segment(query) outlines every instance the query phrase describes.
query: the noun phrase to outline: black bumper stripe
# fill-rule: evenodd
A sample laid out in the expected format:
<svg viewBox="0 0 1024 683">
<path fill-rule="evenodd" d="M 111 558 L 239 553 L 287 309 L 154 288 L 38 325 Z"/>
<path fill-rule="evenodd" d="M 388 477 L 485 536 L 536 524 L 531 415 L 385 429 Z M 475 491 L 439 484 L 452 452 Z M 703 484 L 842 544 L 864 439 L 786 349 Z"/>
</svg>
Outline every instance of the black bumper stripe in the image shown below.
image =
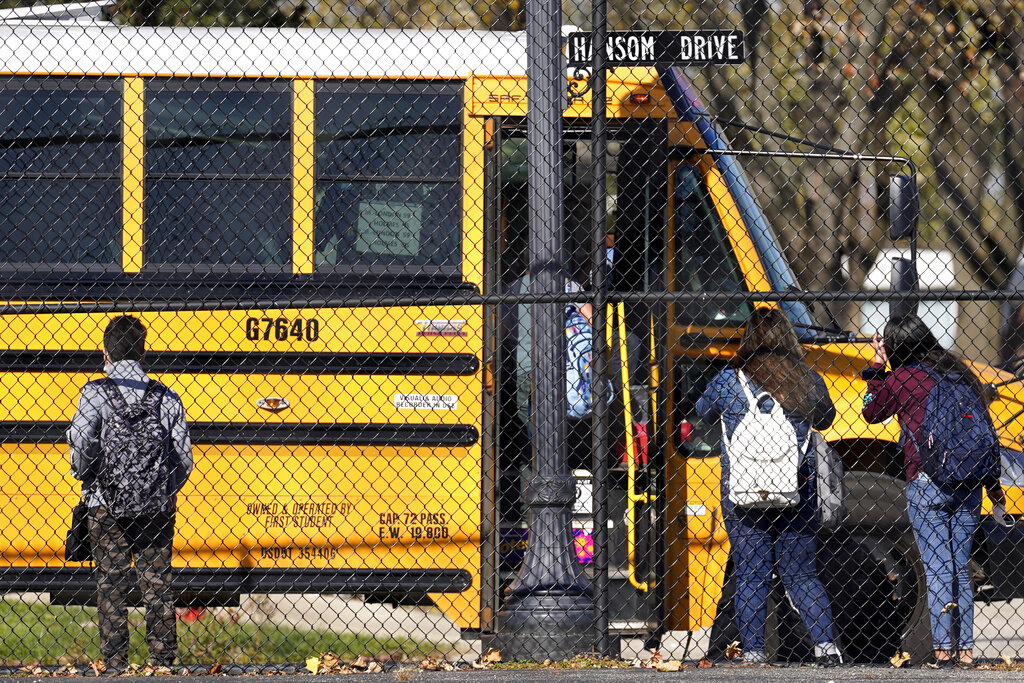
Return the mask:
<svg viewBox="0 0 1024 683">
<path fill-rule="evenodd" d="M 472 586 L 472 578 L 468 571 L 457 569 L 303 569 L 247 568 L 228 569 L 174 568 L 172 572 L 172 591 L 179 601 L 186 596 L 185 604 L 204 604 L 203 596 L 213 599 L 252 593 L 291 594 L 318 593 L 373 594 L 386 595 L 438 593 L 459 593 Z M 0 567 L 0 592 L 42 592 L 61 593 L 62 602 L 88 601 L 94 597 L 96 588 L 94 573 L 91 567 Z M 136 585 L 134 578 L 128 585 Z"/>
<path fill-rule="evenodd" d="M 477 442 L 479 434 L 475 427 L 467 425 L 403 425 L 346 423 L 342 424 L 299 424 L 293 423 L 259 424 L 215 422 L 194 422 L 189 424 L 192 443 L 214 445 L 284 445 L 323 446 L 346 445 L 383 446 L 430 446 L 469 447 Z M 0 441 L 7 443 L 66 443 L 66 432 L 70 423 L 62 422 L 0 421 Z"/>
<path fill-rule="evenodd" d="M 146 353 L 144 367 L 153 373 L 236 374 L 271 374 L 408 375 L 417 376 L 474 375 L 479 367 L 479 359 L 471 354 L 417 353 L 398 353 L 216 352 L 165 351 Z M 98 351 L 0 350 L 0 372 L 76 372 L 97 373 L 102 370 L 102 354 Z"/>
</svg>

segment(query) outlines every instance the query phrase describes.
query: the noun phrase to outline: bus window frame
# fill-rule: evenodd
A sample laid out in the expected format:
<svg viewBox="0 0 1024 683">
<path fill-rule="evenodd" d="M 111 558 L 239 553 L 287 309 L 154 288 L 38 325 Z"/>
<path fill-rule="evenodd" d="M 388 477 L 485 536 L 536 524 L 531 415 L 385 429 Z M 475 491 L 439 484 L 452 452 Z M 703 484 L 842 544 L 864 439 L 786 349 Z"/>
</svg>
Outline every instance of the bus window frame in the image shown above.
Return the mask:
<svg viewBox="0 0 1024 683">
<path fill-rule="evenodd" d="M 114 259 L 108 263 L 71 262 L 66 261 L 50 262 L 0 261 L 0 272 L 26 279 L 38 279 L 43 272 L 47 276 L 102 276 L 123 273 L 122 258 L 123 251 L 121 222 L 123 174 L 122 163 L 120 156 L 123 150 L 124 88 L 124 78 L 112 76 L 80 76 L 17 75 L 5 74 L 0 77 L 0 90 L 14 90 L 16 84 L 21 90 L 60 92 L 73 92 L 94 91 L 117 94 L 116 119 L 112 122 L 117 141 L 118 153 L 115 170 L 108 173 L 98 172 L 67 172 L 66 167 L 52 173 L 30 172 L 10 172 L 0 169 L 0 182 L 17 179 L 21 176 L 28 176 L 32 179 L 41 180 L 115 182 L 117 187 L 106 200 L 115 203 L 116 222 L 113 239 L 117 246 Z"/>
<path fill-rule="evenodd" d="M 398 184 L 428 183 L 436 185 L 452 184 L 457 193 L 455 221 L 459 229 L 451 265 L 420 265 L 345 264 L 339 265 L 314 264 L 311 277 L 319 281 L 327 278 L 351 280 L 374 276 L 404 281 L 410 278 L 437 278 L 449 282 L 461 283 L 464 263 L 463 238 L 466 232 L 465 216 L 462 207 L 461 194 L 466 183 L 465 178 L 466 171 L 464 154 L 465 112 L 469 104 L 466 100 L 464 79 L 459 78 L 430 80 L 418 79 L 369 80 L 354 78 L 329 78 L 314 80 L 314 194 L 318 191 L 322 183 L 365 182 L 369 183 Z M 385 94 L 447 95 L 457 99 L 459 112 L 455 122 L 458 145 L 457 161 L 451 179 L 436 178 L 429 176 L 362 175 L 332 174 L 327 177 L 320 173 L 317 161 L 322 130 L 319 126 L 320 116 L 318 98 L 325 94 Z M 317 221 L 315 208 L 312 233 L 314 261 L 317 253 Z"/>
</svg>

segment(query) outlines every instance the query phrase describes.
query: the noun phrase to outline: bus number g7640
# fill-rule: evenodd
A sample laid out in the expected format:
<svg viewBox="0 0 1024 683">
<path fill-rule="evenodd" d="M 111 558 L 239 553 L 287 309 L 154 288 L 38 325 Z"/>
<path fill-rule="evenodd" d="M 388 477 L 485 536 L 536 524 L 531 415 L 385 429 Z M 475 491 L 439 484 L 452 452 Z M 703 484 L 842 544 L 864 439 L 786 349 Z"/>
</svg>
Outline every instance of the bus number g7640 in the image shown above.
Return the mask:
<svg viewBox="0 0 1024 683">
<path fill-rule="evenodd" d="M 319 337 L 319 322 L 316 318 L 307 320 L 299 319 L 291 320 L 282 317 L 276 318 L 265 317 L 261 318 L 249 317 L 246 321 L 246 338 L 251 341 L 266 340 L 272 339 L 279 341 L 297 340 L 316 341 Z"/>
</svg>

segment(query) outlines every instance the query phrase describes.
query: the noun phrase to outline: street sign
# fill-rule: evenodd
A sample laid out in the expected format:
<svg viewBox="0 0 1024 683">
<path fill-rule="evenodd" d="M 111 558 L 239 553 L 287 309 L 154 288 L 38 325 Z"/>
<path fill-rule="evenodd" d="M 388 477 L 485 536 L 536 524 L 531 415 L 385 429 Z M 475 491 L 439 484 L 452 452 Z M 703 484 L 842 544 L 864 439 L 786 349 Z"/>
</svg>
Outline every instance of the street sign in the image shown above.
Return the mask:
<svg viewBox="0 0 1024 683">
<path fill-rule="evenodd" d="M 609 68 L 620 66 L 652 66 L 660 64 L 680 65 L 701 64 L 741 64 L 744 60 L 744 43 L 742 30 L 692 30 L 688 31 L 611 31 L 607 33 L 606 48 L 606 63 Z M 592 34 L 588 32 L 576 32 L 568 35 L 568 63 L 570 67 L 584 67 L 592 64 Z"/>
</svg>

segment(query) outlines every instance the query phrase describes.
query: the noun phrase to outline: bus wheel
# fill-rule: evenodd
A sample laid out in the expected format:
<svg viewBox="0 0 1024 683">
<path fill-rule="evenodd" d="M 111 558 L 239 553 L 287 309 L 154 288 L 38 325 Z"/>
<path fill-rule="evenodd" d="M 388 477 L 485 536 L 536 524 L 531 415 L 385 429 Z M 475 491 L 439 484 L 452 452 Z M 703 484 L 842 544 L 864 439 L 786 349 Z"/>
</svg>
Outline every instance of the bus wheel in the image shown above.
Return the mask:
<svg viewBox="0 0 1024 683">
<path fill-rule="evenodd" d="M 819 559 L 819 571 L 830 598 L 834 620 L 847 662 L 883 663 L 899 652 L 908 652 L 916 662 L 925 657 L 931 645 L 923 576 L 912 539 L 891 539 L 879 530 L 838 530 L 822 538 Z"/>
</svg>

